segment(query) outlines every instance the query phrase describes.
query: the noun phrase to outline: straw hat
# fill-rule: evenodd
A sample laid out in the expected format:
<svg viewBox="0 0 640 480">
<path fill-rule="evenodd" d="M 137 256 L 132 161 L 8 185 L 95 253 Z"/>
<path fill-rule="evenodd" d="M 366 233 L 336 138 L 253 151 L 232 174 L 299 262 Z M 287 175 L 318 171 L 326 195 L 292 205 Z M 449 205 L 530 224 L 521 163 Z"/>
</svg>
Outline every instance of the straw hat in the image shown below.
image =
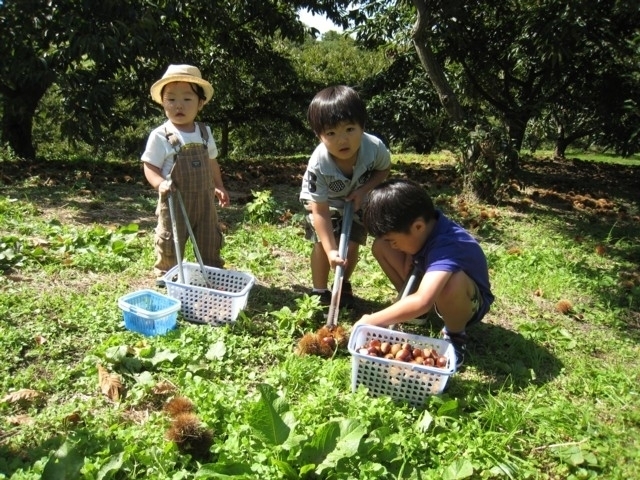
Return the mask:
<svg viewBox="0 0 640 480">
<path fill-rule="evenodd" d="M 200 70 L 196 67 L 189 65 L 170 65 L 161 79 L 156 82 L 151 86 L 150 91 L 153 100 L 158 103 L 162 104 L 161 92 L 164 86 L 172 82 L 186 82 L 198 84 L 203 87 L 206 99 L 204 100 L 204 104 L 211 100 L 213 93 L 213 87 L 209 82 L 203 79 Z"/>
</svg>

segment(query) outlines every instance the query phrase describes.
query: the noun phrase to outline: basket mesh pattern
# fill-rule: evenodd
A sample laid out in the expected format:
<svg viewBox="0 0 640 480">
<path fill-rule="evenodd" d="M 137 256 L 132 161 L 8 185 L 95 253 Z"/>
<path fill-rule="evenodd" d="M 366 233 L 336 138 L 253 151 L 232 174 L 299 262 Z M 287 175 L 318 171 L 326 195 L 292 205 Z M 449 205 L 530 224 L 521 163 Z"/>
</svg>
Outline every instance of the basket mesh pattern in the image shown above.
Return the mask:
<svg viewBox="0 0 640 480">
<path fill-rule="evenodd" d="M 237 319 L 239 312 L 246 306 L 250 290 L 256 280 L 251 274 L 204 266 L 204 277 L 198 264 L 183 263 L 184 283 L 179 283 L 177 266 L 170 270 L 165 276 L 168 295 L 181 301 L 182 316 L 189 321 L 197 323 L 207 323 L 215 326 L 233 322 Z"/>
<path fill-rule="evenodd" d="M 455 354 L 451 345 L 443 340 L 420 336 L 372 326 L 360 325 L 351 335 L 348 348 L 352 356 L 352 387 L 354 391 L 360 386 L 366 387 L 371 396 L 388 396 L 397 401 L 403 401 L 415 406 L 423 405 L 428 396 L 441 393 L 444 389 L 450 375 L 455 374 Z M 435 349 L 439 355 L 445 355 L 448 359 L 447 368 L 442 369 L 381 358 L 358 353 L 359 348 L 369 343 L 373 339 L 378 339 L 382 342 L 397 343 L 409 343 L 414 347 Z"/>
<path fill-rule="evenodd" d="M 127 329 L 150 336 L 161 335 L 174 328 L 177 322 L 177 313 L 180 308 L 180 302 L 175 299 L 151 290 L 142 290 L 121 297 L 118 301 L 119 306 L 123 310 L 124 324 Z"/>
</svg>

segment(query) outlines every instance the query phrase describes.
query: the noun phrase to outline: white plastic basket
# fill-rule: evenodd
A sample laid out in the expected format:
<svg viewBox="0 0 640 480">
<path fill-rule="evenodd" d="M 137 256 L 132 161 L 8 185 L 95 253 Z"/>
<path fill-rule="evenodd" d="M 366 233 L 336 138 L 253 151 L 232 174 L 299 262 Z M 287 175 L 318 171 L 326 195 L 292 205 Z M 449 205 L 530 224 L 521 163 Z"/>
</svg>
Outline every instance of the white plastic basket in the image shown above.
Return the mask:
<svg viewBox="0 0 640 480">
<path fill-rule="evenodd" d="M 184 319 L 196 323 L 204 323 L 216 326 L 234 322 L 240 312 L 247 304 L 249 293 L 255 282 L 255 278 L 247 273 L 204 266 L 204 273 L 211 288 L 207 287 L 207 283 L 201 272 L 200 265 L 192 263 L 183 263 L 184 283 L 179 283 L 178 274 L 178 266 L 174 267 L 164 275 L 168 296 L 181 300 L 181 312 Z"/>
<path fill-rule="evenodd" d="M 449 378 L 456 370 L 456 359 L 453 347 L 449 342 L 439 339 L 415 335 L 379 327 L 364 325 L 358 325 L 350 336 L 348 348 L 352 356 L 352 390 L 355 391 L 360 386 L 366 387 L 371 397 L 388 396 L 397 401 L 403 401 L 415 406 L 423 405 L 429 395 L 439 394 L 443 391 Z M 440 368 L 408 363 L 397 360 L 386 359 L 359 353 L 358 349 L 369 343 L 373 339 L 378 339 L 382 342 L 397 343 L 409 343 L 414 347 L 434 349 L 439 355 L 444 355 L 448 360 L 446 368 Z"/>
</svg>

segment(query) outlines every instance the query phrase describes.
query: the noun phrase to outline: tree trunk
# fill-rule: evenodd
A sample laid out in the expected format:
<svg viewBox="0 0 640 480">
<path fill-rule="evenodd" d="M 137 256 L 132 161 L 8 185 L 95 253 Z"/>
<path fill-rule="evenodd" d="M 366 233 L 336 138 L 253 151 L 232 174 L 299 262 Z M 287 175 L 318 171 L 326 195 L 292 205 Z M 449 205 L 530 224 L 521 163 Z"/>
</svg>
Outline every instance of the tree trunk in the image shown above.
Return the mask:
<svg viewBox="0 0 640 480">
<path fill-rule="evenodd" d="M 556 140 L 554 151 L 554 158 L 565 158 L 566 150 L 567 146 L 568 148 L 569 143 L 566 138 L 562 137 L 558 137 Z"/>
<path fill-rule="evenodd" d="M 229 137 L 230 131 L 229 122 L 225 122 L 221 129 L 221 136 L 219 144 L 219 158 L 225 158 L 228 156 L 229 148 Z"/>
<path fill-rule="evenodd" d="M 464 116 L 462 108 L 456 96 L 448 82 L 440 65 L 436 60 L 435 55 L 429 46 L 428 39 L 429 26 L 427 21 L 428 19 L 428 13 L 426 2 L 419 0 L 414 0 L 413 3 L 417 11 L 417 19 L 412 32 L 412 39 L 418 56 L 426 72 L 438 95 L 441 103 L 452 120 L 458 124 L 462 124 L 464 120 Z"/>
<path fill-rule="evenodd" d="M 595 133 L 595 129 L 580 129 L 567 135 L 565 126 L 559 116 L 554 115 L 554 120 L 556 124 L 556 130 L 557 134 L 554 151 L 554 158 L 565 158 L 566 150 L 570 144 L 581 138 L 591 135 Z"/>
<path fill-rule="evenodd" d="M 33 128 L 33 119 L 40 100 L 48 88 L 41 85 L 37 86 L 29 85 L 28 88 L 23 87 L 21 90 L 11 92 L 11 94 L 3 96 L 2 136 L 2 142 L 8 144 L 13 151 L 19 158 L 31 160 L 35 160 L 36 156 L 36 150 L 33 143 L 32 126 Z"/>
<path fill-rule="evenodd" d="M 15 97 L 5 97 L 3 103 L 2 136 L 3 143 L 7 143 L 18 157 L 25 159 L 35 159 L 35 150 L 32 140 L 32 127 L 35 108 L 30 108 L 28 112 L 25 104 Z"/>
<path fill-rule="evenodd" d="M 413 43 L 421 63 L 436 91 L 442 104 L 450 118 L 458 125 L 463 127 L 466 132 L 465 142 L 468 146 L 462 150 L 462 168 L 463 182 L 465 193 L 481 201 L 495 202 L 496 194 L 504 176 L 504 172 L 500 171 L 503 165 L 495 151 L 496 143 L 477 140 L 489 137 L 479 127 L 473 132 L 465 122 L 465 116 L 457 97 L 446 78 L 442 67 L 437 61 L 434 53 L 429 46 L 429 36 L 430 32 L 429 13 L 426 2 L 422 0 L 412 0 L 417 12 L 417 19 L 412 32 Z"/>
<path fill-rule="evenodd" d="M 506 117 L 507 128 L 507 132 L 509 140 L 509 145 L 504 146 L 505 154 L 507 158 L 506 166 L 508 170 L 509 175 L 517 171 L 519 167 L 519 153 L 522 147 L 526 130 L 527 124 L 530 118 L 529 114 L 522 113 Z"/>
</svg>

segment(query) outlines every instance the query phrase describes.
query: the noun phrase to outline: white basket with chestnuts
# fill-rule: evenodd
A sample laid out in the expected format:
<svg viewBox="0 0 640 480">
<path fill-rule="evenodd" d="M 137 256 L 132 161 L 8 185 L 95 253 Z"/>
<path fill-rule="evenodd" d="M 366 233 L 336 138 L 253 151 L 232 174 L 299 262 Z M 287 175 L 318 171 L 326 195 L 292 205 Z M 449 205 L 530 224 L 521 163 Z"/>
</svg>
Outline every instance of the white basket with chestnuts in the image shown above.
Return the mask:
<svg viewBox="0 0 640 480">
<path fill-rule="evenodd" d="M 403 401 L 415 406 L 423 405 L 427 396 L 441 393 L 444 389 L 448 379 L 456 370 L 455 366 L 456 362 L 455 353 L 451 344 L 443 340 L 411 334 L 374 326 L 360 325 L 351 333 L 348 348 L 352 356 L 352 390 L 355 391 L 359 386 L 366 387 L 371 396 L 389 396 L 396 401 Z"/>
</svg>

